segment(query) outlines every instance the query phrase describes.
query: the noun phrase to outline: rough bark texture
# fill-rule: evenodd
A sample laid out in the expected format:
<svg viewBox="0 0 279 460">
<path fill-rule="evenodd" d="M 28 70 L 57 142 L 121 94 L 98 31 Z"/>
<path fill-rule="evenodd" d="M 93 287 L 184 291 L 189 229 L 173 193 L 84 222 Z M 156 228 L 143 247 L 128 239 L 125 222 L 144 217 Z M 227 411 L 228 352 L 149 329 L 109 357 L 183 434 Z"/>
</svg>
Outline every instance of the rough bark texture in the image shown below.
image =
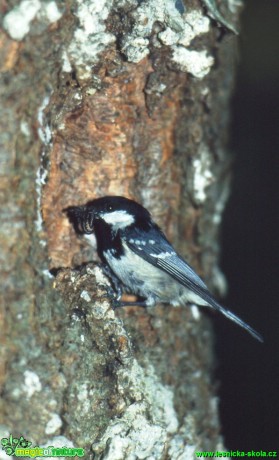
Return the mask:
<svg viewBox="0 0 279 460">
<path fill-rule="evenodd" d="M 3 3 L 1 7 L 2 27 L 0 33 L 1 103 L 1 275 L 3 290 L 1 298 L 1 438 L 7 434 L 22 435 L 36 445 L 78 446 L 86 449 L 86 458 L 119 459 L 193 459 L 195 450 L 214 450 L 222 446 L 219 431 L 217 399 L 212 378 L 212 345 L 210 321 L 195 309 L 156 307 L 147 311 L 135 307 L 114 312 L 107 297 L 109 286 L 98 265 L 91 264 L 72 270 L 79 265 L 93 260 L 96 256 L 74 232 L 62 211 L 66 206 L 82 204 L 93 198 L 107 194 L 119 194 L 134 198 L 147 207 L 172 241 L 205 279 L 212 289 L 223 290 L 224 282 L 218 268 L 218 230 L 229 187 L 229 157 L 225 148 L 228 123 L 228 102 L 232 86 L 235 37 L 210 20 L 202 3 L 197 0 L 188 1 L 186 5 L 170 0 L 136 2 L 132 0 L 117 1 L 71 0 L 63 2 L 24 0 Z M 230 2 L 222 13 L 235 18 L 234 4 Z M 50 276 L 49 269 L 60 269 L 55 280 Z"/>
</svg>

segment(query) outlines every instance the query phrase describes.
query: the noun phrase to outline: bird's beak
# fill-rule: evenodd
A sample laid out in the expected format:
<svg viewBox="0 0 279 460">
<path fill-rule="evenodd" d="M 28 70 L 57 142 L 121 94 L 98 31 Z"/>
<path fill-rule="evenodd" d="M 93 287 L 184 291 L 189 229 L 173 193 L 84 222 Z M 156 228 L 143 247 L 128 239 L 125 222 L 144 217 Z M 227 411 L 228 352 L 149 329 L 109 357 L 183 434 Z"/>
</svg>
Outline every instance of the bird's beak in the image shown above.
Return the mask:
<svg viewBox="0 0 279 460">
<path fill-rule="evenodd" d="M 82 234 L 86 233 L 87 234 L 91 234 L 93 231 L 94 213 L 91 209 L 89 212 L 87 206 L 73 206 L 67 208 L 62 211 L 66 213 L 69 220 L 73 225 L 77 233 Z"/>
</svg>

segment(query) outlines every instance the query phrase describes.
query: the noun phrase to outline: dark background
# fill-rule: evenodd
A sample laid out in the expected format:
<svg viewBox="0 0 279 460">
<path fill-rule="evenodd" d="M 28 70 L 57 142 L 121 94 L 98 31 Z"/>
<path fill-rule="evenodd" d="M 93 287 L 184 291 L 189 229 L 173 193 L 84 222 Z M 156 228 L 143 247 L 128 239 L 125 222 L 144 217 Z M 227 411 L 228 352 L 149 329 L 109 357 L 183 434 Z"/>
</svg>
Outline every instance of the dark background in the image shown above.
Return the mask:
<svg viewBox="0 0 279 460">
<path fill-rule="evenodd" d="M 257 342 L 238 328 L 224 322 L 221 318 L 216 319 L 217 375 L 219 386 L 221 420 L 226 448 L 236 450 L 279 450 L 279 254 L 279 227 L 278 223 L 279 199 L 279 0 L 245 0 L 239 42 L 239 61 L 235 91 L 232 104 L 231 148 L 235 158 L 232 194 L 224 216 L 222 268 L 226 275 L 230 289 L 224 303 L 265 336 L 263 345 Z"/>
</svg>

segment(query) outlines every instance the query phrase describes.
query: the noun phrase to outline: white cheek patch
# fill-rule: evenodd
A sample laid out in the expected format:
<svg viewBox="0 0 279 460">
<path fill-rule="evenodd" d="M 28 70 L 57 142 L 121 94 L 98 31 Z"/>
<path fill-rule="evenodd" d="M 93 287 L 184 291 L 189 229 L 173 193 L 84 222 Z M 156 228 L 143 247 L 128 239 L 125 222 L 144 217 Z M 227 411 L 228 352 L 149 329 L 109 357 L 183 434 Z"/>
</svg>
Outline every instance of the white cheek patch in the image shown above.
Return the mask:
<svg viewBox="0 0 279 460">
<path fill-rule="evenodd" d="M 100 217 L 108 224 L 112 225 L 115 229 L 124 228 L 134 223 L 135 221 L 134 217 L 130 214 L 129 215 L 126 211 L 120 210 L 119 211 L 115 211 L 102 214 Z"/>
</svg>

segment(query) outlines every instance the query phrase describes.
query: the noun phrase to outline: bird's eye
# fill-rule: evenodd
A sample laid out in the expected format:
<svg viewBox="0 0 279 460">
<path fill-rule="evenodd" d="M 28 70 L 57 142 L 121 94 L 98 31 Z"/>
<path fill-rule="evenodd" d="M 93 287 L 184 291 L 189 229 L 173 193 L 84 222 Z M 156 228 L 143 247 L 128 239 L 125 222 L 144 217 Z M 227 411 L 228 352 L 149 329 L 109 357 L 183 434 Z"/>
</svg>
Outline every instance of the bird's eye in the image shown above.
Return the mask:
<svg viewBox="0 0 279 460">
<path fill-rule="evenodd" d="M 109 211 L 113 211 L 113 206 L 112 205 L 108 205 L 107 210 Z"/>
</svg>

